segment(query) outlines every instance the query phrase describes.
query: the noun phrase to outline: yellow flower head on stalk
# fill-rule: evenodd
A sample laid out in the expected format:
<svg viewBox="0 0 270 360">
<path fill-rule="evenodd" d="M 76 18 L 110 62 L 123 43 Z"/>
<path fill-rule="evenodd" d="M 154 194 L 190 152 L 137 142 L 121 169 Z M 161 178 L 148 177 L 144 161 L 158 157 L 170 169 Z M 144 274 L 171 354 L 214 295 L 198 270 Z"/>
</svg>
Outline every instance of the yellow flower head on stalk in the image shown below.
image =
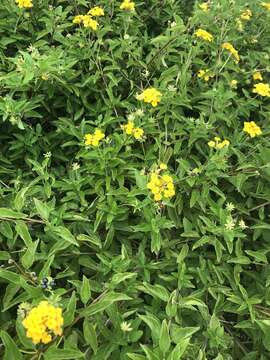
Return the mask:
<svg viewBox="0 0 270 360">
<path fill-rule="evenodd" d="M 241 19 L 247 21 L 251 19 L 252 15 L 252 13 L 250 9 L 247 9 L 243 11 L 240 16 Z"/>
<path fill-rule="evenodd" d="M 161 170 L 167 170 L 168 166 L 167 168 L 167 164 L 163 163 L 160 163 L 159 168 Z"/>
<path fill-rule="evenodd" d="M 198 29 L 195 33 L 195 36 L 209 42 L 212 42 L 213 40 L 213 35 L 206 31 L 202 29 Z"/>
<path fill-rule="evenodd" d="M 41 301 L 37 306 L 32 308 L 22 322 L 23 325 L 26 330 L 26 335 L 31 339 L 34 344 L 42 343 L 47 344 L 52 340 L 52 336 L 62 336 L 62 329 L 64 321 L 62 314 L 62 308 L 54 306 L 47 301 Z"/>
<path fill-rule="evenodd" d="M 208 81 L 215 76 L 213 73 L 209 72 L 209 69 L 203 70 L 202 69 L 198 71 L 197 76 L 207 82 Z"/>
<path fill-rule="evenodd" d="M 228 50 L 234 58 L 236 63 L 238 63 L 240 61 L 240 57 L 237 50 L 235 49 L 231 43 L 227 42 L 225 43 L 223 43 L 222 48 Z"/>
<path fill-rule="evenodd" d="M 103 8 L 102 8 L 98 6 L 96 6 L 89 10 L 87 14 L 92 16 L 97 17 L 104 16 L 104 12 Z"/>
<path fill-rule="evenodd" d="M 32 0 L 16 0 L 16 4 L 17 4 L 19 8 L 23 8 L 28 9 L 33 7 L 33 5 Z"/>
<path fill-rule="evenodd" d="M 155 172 L 150 175 L 150 180 L 147 184 L 147 187 L 151 192 L 154 196 L 154 200 L 156 201 L 160 201 L 164 199 L 169 199 L 175 195 L 175 189 L 172 177 L 171 176 L 166 174 L 164 175 Z"/>
<path fill-rule="evenodd" d="M 253 93 L 255 93 L 262 96 L 266 97 L 270 97 L 270 88 L 269 84 L 261 83 L 257 83 L 259 84 L 255 84 L 253 89 Z"/>
<path fill-rule="evenodd" d="M 98 26 L 99 25 L 97 21 L 93 19 L 90 15 L 78 15 L 74 17 L 73 22 L 75 24 L 80 24 L 82 23 L 84 27 L 89 28 L 96 31 Z"/>
<path fill-rule="evenodd" d="M 99 25 L 97 21 L 93 19 L 90 15 L 84 15 L 83 19 L 83 23 L 84 27 L 89 28 L 90 28 L 95 31 L 97 30 L 98 25 Z"/>
<path fill-rule="evenodd" d="M 134 11 L 135 11 L 135 2 L 133 2 L 129 0 L 125 0 L 121 3 L 120 8 L 121 10 Z"/>
<path fill-rule="evenodd" d="M 267 2 L 262 2 L 261 5 L 262 6 L 266 8 L 266 9 L 270 11 L 270 2 L 266 3 Z"/>
<path fill-rule="evenodd" d="M 244 126 L 243 131 L 250 135 L 252 138 L 262 134 L 261 128 L 253 121 L 249 122 L 244 122 Z"/>
<path fill-rule="evenodd" d="M 162 94 L 157 90 L 154 88 L 149 88 L 145 90 L 140 94 L 136 96 L 137 100 L 144 101 L 145 103 L 149 103 L 154 107 L 156 107 L 160 101 L 161 99 Z"/>
<path fill-rule="evenodd" d="M 75 24 L 79 24 L 83 22 L 84 15 L 78 15 L 73 18 L 73 23 Z"/>
<path fill-rule="evenodd" d="M 133 121 L 129 121 L 126 125 L 121 125 L 122 130 L 128 135 L 130 135 L 134 136 L 134 138 L 138 140 L 142 139 L 144 134 L 144 130 L 142 128 L 136 127 L 135 126 Z"/>
<path fill-rule="evenodd" d="M 254 81 L 258 80 L 262 81 L 263 79 L 261 72 L 257 71 L 255 72 L 254 72 L 252 76 Z"/>
<path fill-rule="evenodd" d="M 232 89 L 236 89 L 238 84 L 238 81 L 234 79 L 232 81 L 231 79 L 230 85 Z"/>
<path fill-rule="evenodd" d="M 86 134 L 84 138 L 86 140 L 84 141 L 86 146 L 91 146 L 95 147 L 99 146 L 100 141 L 103 139 L 104 139 L 105 135 L 100 129 L 96 129 L 93 134 Z"/>
<path fill-rule="evenodd" d="M 222 142 L 221 139 L 219 137 L 215 137 L 214 140 L 209 141 L 208 144 L 209 147 L 217 149 L 221 149 L 230 145 L 230 144 L 229 140 L 225 139 Z"/>
<path fill-rule="evenodd" d="M 205 2 L 200 4 L 199 3 L 199 7 L 202 11 L 207 12 L 209 9 L 209 3 Z"/>
</svg>

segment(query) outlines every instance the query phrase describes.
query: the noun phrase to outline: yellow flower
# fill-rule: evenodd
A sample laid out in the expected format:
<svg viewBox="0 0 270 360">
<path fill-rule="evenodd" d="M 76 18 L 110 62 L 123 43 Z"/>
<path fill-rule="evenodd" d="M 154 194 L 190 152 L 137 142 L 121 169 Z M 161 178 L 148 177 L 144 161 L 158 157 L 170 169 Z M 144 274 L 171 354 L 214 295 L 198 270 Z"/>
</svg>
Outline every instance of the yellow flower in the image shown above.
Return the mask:
<svg viewBox="0 0 270 360">
<path fill-rule="evenodd" d="M 213 35 L 206 31 L 202 29 L 198 29 L 195 33 L 195 37 L 196 36 L 199 38 L 201 38 L 206 41 L 211 42 L 213 41 Z"/>
<path fill-rule="evenodd" d="M 230 144 L 229 140 L 225 139 L 226 140 L 221 141 L 220 137 L 214 137 L 214 140 L 209 141 L 208 144 L 209 147 L 217 149 L 221 149 L 230 145 Z"/>
<path fill-rule="evenodd" d="M 230 85 L 232 89 L 236 89 L 238 84 L 238 81 L 234 79 L 232 81 L 231 79 Z"/>
<path fill-rule="evenodd" d="M 167 168 L 167 164 L 163 163 L 160 163 L 159 168 L 162 170 L 166 170 Z"/>
<path fill-rule="evenodd" d="M 207 82 L 208 80 L 209 82 L 210 78 L 213 78 L 214 76 L 214 74 L 210 72 L 209 73 L 209 69 L 204 70 L 200 69 L 202 70 L 199 70 L 197 76 Z"/>
<path fill-rule="evenodd" d="M 175 194 L 175 190 L 172 177 L 169 175 L 162 175 L 162 176 L 157 173 L 152 173 L 150 177 L 150 181 L 148 182 L 147 187 L 151 192 L 154 196 L 154 200 L 157 201 L 161 201 L 164 197 L 164 199 L 168 199 L 174 196 Z"/>
<path fill-rule="evenodd" d="M 134 11 L 135 9 L 135 3 L 129 0 L 125 0 L 121 3 L 120 8 L 121 10 Z"/>
<path fill-rule="evenodd" d="M 269 3 L 263 2 L 262 1 L 261 5 L 266 8 L 266 9 L 270 11 L 270 1 Z"/>
<path fill-rule="evenodd" d="M 238 52 L 233 46 L 231 43 L 227 42 L 222 45 L 222 48 L 228 50 L 235 59 L 235 61 L 237 64 L 240 60 L 240 58 Z"/>
<path fill-rule="evenodd" d="M 84 142 L 86 146 L 91 146 L 95 147 L 99 146 L 100 141 L 103 139 L 104 139 L 105 135 L 100 129 L 96 129 L 94 133 L 92 134 L 86 134 L 84 138 L 85 140 Z"/>
<path fill-rule="evenodd" d="M 145 103 L 149 103 L 154 107 L 156 107 L 160 101 L 161 99 L 162 94 L 157 90 L 154 88 L 149 88 L 145 90 L 140 94 L 136 96 L 137 100 L 144 101 Z"/>
<path fill-rule="evenodd" d="M 240 17 L 242 20 L 246 20 L 246 21 L 250 20 L 251 16 L 252 18 L 252 13 L 250 9 L 248 9 L 244 10 L 241 14 Z"/>
<path fill-rule="evenodd" d="M 252 138 L 254 137 L 262 134 L 261 128 L 253 121 L 249 122 L 244 122 L 244 126 L 243 131 L 249 134 Z"/>
<path fill-rule="evenodd" d="M 98 25 L 99 25 L 97 21 L 93 19 L 90 15 L 84 15 L 83 18 L 83 23 L 84 27 L 89 28 L 91 28 L 93 30 L 97 30 Z"/>
<path fill-rule="evenodd" d="M 253 76 L 253 80 L 258 80 L 262 81 L 263 79 L 262 75 L 259 71 L 255 71 L 257 72 L 254 72 L 252 76 Z"/>
<path fill-rule="evenodd" d="M 126 134 L 128 135 L 132 135 L 132 134 L 134 130 L 134 123 L 131 121 L 130 121 L 125 125 L 121 125 L 121 127 Z"/>
<path fill-rule="evenodd" d="M 42 80 L 47 81 L 49 79 L 48 74 L 44 73 L 41 75 Z"/>
<path fill-rule="evenodd" d="M 33 7 L 32 0 L 16 0 L 16 2 L 19 8 L 23 8 L 28 9 L 32 7 Z"/>
<path fill-rule="evenodd" d="M 22 322 L 23 325 L 26 330 L 26 335 L 31 339 L 34 344 L 42 343 L 47 344 L 52 340 L 52 335 L 58 336 L 62 336 L 62 327 L 64 322 L 62 314 L 62 309 L 54 306 L 47 301 L 41 301 L 37 306 L 32 308 Z"/>
<path fill-rule="evenodd" d="M 259 84 L 255 84 L 253 89 L 253 93 L 257 93 L 259 95 L 267 97 L 270 97 L 270 86 L 268 84 L 262 83 L 257 83 Z"/>
<path fill-rule="evenodd" d="M 133 135 L 135 139 L 139 140 L 142 139 L 142 138 L 144 134 L 144 130 L 142 128 L 136 127 L 135 128 L 134 123 L 133 121 L 129 121 L 126 125 L 121 125 L 122 130 L 128 135 Z"/>
<path fill-rule="evenodd" d="M 102 8 L 98 6 L 96 6 L 89 10 L 87 14 L 93 16 L 97 17 L 104 16 L 104 12 L 103 8 Z"/>
<path fill-rule="evenodd" d="M 138 140 L 141 139 L 142 139 L 142 138 L 144 134 L 144 130 L 140 128 L 135 128 L 133 134 L 134 138 Z"/>
<path fill-rule="evenodd" d="M 207 2 L 203 2 L 205 3 L 199 4 L 199 7 L 202 11 L 207 12 L 209 9 L 209 4 Z"/>
<path fill-rule="evenodd" d="M 73 23 L 75 24 L 79 24 L 83 22 L 84 15 L 78 15 L 73 18 Z"/>
</svg>

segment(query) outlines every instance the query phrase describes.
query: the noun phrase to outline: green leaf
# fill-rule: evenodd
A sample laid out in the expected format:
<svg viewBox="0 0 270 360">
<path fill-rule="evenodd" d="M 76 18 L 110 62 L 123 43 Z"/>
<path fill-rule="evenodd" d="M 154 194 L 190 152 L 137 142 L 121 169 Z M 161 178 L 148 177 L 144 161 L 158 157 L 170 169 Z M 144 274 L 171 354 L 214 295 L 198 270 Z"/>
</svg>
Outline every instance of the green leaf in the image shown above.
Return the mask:
<svg viewBox="0 0 270 360">
<path fill-rule="evenodd" d="M 18 348 L 16 344 L 12 338 L 10 337 L 8 333 L 2 330 L 0 333 L 0 336 L 2 340 L 4 347 L 5 351 L 4 355 L 3 360 L 9 360 L 14 359 L 19 360 L 23 360 L 23 357 Z"/>
<path fill-rule="evenodd" d="M 148 326 L 151 330 L 151 335 L 154 343 L 156 343 L 159 341 L 159 337 L 161 329 L 161 325 L 159 320 L 157 317 L 150 313 L 146 313 L 146 315 L 138 315 L 140 319 L 144 321 Z"/>
<path fill-rule="evenodd" d="M 95 329 L 90 321 L 91 320 L 85 319 L 83 323 L 83 331 L 84 337 L 86 344 L 90 345 L 92 349 L 95 354 L 97 353 L 98 346 L 97 337 Z"/>
<path fill-rule="evenodd" d="M 46 204 L 39 200 L 35 198 L 34 197 L 34 201 L 36 209 L 41 218 L 46 221 L 49 219 L 50 211 L 49 206 L 48 208 L 47 204 Z"/>
<path fill-rule="evenodd" d="M 51 229 L 49 230 L 57 236 L 70 243 L 71 244 L 78 246 L 79 246 L 75 238 L 70 231 L 66 228 L 62 226 L 59 226 L 55 227 L 49 228 Z"/>
<path fill-rule="evenodd" d="M 171 343 L 168 326 L 166 320 L 163 320 L 160 331 L 159 340 L 159 345 L 161 352 L 162 350 L 163 356 L 168 352 Z"/>
<path fill-rule="evenodd" d="M 176 346 L 170 355 L 169 359 L 167 360 L 180 360 L 184 354 L 185 353 L 190 341 L 190 338 L 184 338 L 186 339 L 182 339 Z"/>
<path fill-rule="evenodd" d="M 33 245 L 32 239 L 28 230 L 28 226 L 26 225 L 24 221 L 16 221 L 16 226 L 15 228 L 17 233 L 23 240 L 27 248 L 31 248 Z"/>
<path fill-rule="evenodd" d="M 58 349 L 51 347 L 45 352 L 44 357 L 44 359 L 47 360 L 70 360 L 79 359 L 85 356 L 84 355 L 84 354 L 78 350 L 72 349 Z"/>
<path fill-rule="evenodd" d="M 124 294 L 120 293 L 109 292 L 99 299 L 98 301 L 94 302 L 80 312 L 80 315 L 84 317 L 93 315 L 100 312 L 104 311 L 104 310 L 115 302 L 131 300 L 132 299 L 128 296 Z"/>
<path fill-rule="evenodd" d="M 145 282 L 144 281 L 143 285 L 139 285 L 138 288 L 139 290 L 144 292 L 152 296 L 160 299 L 166 302 L 168 302 L 169 298 L 169 294 L 168 290 L 164 287 L 160 285 L 156 284 L 157 285 L 152 285 Z"/>
<path fill-rule="evenodd" d="M 15 219 L 26 218 L 26 215 L 22 213 L 14 211 L 10 209 L 6 208 L 0 208 L 0 218 L 6 218 Z"/>
<path fill-rule="evenodd" d="M 83 274 L 83 279 L 82 284 L 80 290 L 80 296 L 83 303 L 84 304 L 86 304 L 90 298 L 91 297 L 91 293 L 90 284 L 89 280 Z"/>
<path fill-rule="evenodd" d="M 76 293 L 77 292 L 73 291 L 65 312 L 63 316 L 64 318 L 64 325 L 65 327 L 70 325 L 73 322 L 75 314 L 76 308 L 76 304 L 77 300 L 76 297 Z"/>
<path fill-rule="evenodd" d="M 27 250 L 23 256 L 21 258 L 21 262 L 23 266 L 25 269 L 29 269 L 33 264 L 35 260 L 36 251 L 39 243 L 39 240 L 33 242 L 31 246 L 29 246 Z"/>
</svg>

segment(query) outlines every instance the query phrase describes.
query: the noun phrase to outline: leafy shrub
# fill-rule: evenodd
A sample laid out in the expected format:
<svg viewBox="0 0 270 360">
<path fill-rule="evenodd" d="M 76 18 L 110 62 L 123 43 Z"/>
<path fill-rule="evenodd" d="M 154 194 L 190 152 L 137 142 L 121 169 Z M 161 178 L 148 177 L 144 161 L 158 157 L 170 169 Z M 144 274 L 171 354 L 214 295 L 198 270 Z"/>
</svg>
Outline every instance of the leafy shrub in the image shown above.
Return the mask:
<svg viewBox="0 0 270 360">
<path fill-rule="evenodd" d="M 0 26 L 0 85 L 1 142 L 0 173 L 1 315 L 1 359 L 89 359 L 94 360 L 115 359 L 148 360 L 209 359 L 269 359 L 270 329 L 269 211 L 270 207 L 269 82 L 270 3 L 237 1 L 221 0 L 204 3 L 176 0 L 121 1 L 51 0 L 2 0 L 0 4 L 1 19 Z M 87 14 L 96 5 L 105 11 L 96 10 Z"/>
</svg>

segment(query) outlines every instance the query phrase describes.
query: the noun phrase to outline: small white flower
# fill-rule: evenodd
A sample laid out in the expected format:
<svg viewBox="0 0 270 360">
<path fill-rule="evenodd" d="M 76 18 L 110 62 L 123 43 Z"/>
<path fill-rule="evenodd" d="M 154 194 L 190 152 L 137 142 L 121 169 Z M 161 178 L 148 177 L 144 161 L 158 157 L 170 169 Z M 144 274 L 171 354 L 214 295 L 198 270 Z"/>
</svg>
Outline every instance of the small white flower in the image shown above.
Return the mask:
<svg viewBox="0 0 270 360">
<path fill-rule="evenodd" d="M 135 116 L 137 116 L 133 113 L 129 114 L 127 118 L 129 122 L 130 121 L 133 122 L 135 120 Z"/>
<path fill-rule="evenodd" d="M 48 157 L 49 159 L 52 155 L 50 151 L 42 155 L 44 156 L 44 157 L 48 159 Z"/>
<path fill-rule="evenodd" d="M 243 219 L 242 218 L 239 222 L 239 227 L 243 230 L 244 230 L 249 227 L 245 224 L 245 223 Z"/>
<path fill-rule="evenodd" d="M 72 164 L 72 170 L 75 171 L 80 169 L 80 164 L 76 162 Z"/>
<path fill-rule="evenodd" d="M 146 78 L 150 75 L 150 74 L 148 70 L 146 70 L 141 74 Z"/>
<path fill-rule="evenodd" d="M 125 34 L 124 37 L 125 40 L 127 40 L 131 37 L 127 34 Z"/>
<path fill-rule="evenodd" d="M 230 217 L 228 218 L 227 219 L 225 225 L 226 230 L 233 230 L 235 226 L 235 221 Z"/>
<path fill-rule="evenodd" d="M 171 28 L 175 27 L 177 24 L 176 22 L 172 22 L 170 25 Z"/>
<path fill-rule="evenodd" d="M 232 203 L 230 202 L 226 204 L 226 209 L 230 212 L 231 212 L 235 209 L 235 205 Z"/>
<path fill-rule="evenodd" d="M 129 332 L 133 330 L 130 324 L 131 323 L 126 322 L 122 322 L 120 326 L 122 331 L 125 332 Z"/>
<path fill-rule="evenodd" d="M 167 91 L 174 92 L 178 89 L 173 85 L 168 85 L 167 89 L 169 90 Z"/>
<path fill-rule="evenodd" d="M 142 109 L 138 109 L 135 113 L 135 115 L 139 117 L 143 116 L 144 112 Z"/>
</svg>

